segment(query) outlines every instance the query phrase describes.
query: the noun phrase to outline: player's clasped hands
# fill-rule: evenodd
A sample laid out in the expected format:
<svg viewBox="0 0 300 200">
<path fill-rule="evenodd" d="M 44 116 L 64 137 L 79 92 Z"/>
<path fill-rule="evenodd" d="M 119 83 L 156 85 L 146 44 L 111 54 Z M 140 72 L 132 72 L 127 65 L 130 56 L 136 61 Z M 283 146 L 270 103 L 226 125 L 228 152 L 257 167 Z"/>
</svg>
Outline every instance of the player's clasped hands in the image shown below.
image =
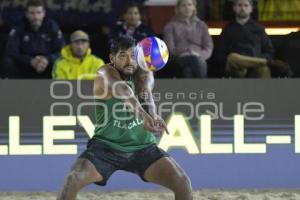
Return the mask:
<svg viewBox="0 0 300 200">
<path fill-rule="evenodd" d="M 156 115 L 153 117 L 148 114 L 145 114 L 143 117 L 144 124 L 144 128 L 149 131 L 156 133 L 163 134 L 164 130 L 168 135 L 169 133 L 166 123 L 164 121 L 160 116 Z"/>
</svg>

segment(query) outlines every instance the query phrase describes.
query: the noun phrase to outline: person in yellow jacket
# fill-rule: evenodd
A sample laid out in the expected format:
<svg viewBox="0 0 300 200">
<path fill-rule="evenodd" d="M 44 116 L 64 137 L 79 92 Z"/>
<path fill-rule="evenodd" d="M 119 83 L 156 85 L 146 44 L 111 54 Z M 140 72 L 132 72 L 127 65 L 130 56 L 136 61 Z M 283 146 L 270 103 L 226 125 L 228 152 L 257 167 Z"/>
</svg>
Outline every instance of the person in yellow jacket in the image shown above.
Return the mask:
<svg viewBox="0 0 300 200">
<path fill-rule="evenodd" d="M 66 80 L 93 80 L 98 69 L 104 65 L 104 61 L 101 59 L 93 55 L 90 48 L 90 42 L 88 34 L 80 30 L 78 30 L 72 33 L 70 38 L 71 44 L 64 47 L 61 51 L 61 57 L 56 60 L 52 73 L 53 79 Z"/>
</svg>

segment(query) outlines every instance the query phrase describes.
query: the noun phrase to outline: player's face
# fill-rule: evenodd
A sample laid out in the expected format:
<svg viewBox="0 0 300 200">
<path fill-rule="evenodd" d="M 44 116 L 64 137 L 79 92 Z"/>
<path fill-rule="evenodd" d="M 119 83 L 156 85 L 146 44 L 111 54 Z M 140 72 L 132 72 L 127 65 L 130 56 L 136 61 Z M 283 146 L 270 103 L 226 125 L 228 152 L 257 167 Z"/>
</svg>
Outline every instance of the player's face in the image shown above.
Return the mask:
<svg viewBox="0 0 300 200">
<path fill-rule="evenodd" d="M 193 15 L 195 12 L 196 8 L 192 0 L 187 0 L 183 1 L 180 5 L 179 4 L 178 11 L 180 15 L 185 17 L 189 17 L 193 16 Z"/>
<path fill-rule="evenodd" d="M 134 26 L 138 25 L 139 21 L 140 23 L 141 17 L 141 16 L 138 8 L 136 7 L 131 7 L 131 9 L 130 7 L 124 15 L 124 19 L 123 17 L 125 23 L 129 26 Z"/>
<path fill-rule="evenodd" d="M 250 16 L 252 12 L 252 7 L 251 3 L 247 0 L 240 0 L 236 2 L 233 8 L 234 11 L 237 18 L 245 19 L 246 18 L 250 17 Z"/>
<path fill-rule="evenodd" d="M 83 58 L 86 54 L 90 46 L 89 42 L 84 40 L 77 40 L 79 41 L 75 41 L 71 43 L 71 49 L 73 56 L 79 58 Z"/>
<path fill-rule="evenodd" d="M 41 6 L 32 6 L 27 9 L 26 16 L 30 23 L 33 27 L 40 27 L 42 25 L 45 15 L 45 11 L 43 7 Z"/>
<path fill-rule="evenodd" d="M 121 50 L 115 55 L 110 55 L 111 61 L 117 69 L 125 75 L 132 75 L 136 71 L 138 66 L 134 55 L 134 47 L 132 47 L 126 50 Z"/>
</svg>

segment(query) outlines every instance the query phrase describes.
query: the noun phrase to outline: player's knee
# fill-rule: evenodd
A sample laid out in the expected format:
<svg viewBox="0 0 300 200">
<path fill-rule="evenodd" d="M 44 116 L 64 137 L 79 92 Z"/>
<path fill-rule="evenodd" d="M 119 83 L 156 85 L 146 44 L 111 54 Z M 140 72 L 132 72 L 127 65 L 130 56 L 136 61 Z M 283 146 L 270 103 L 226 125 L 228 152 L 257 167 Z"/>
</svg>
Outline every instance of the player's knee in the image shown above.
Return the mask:
<svg viewBox="0 0 300 200">
<path fill-rule="evenodd" d="M 84 181 L 84 178 L 82 173 L 80 172 L 75 171 L 71 171 L 67 176 L 66 180 L 68 185 L 71 185 L 75 187 L 79 187 L 78 188 L 82 186 Z"/>
<path fill-rule="evenodd" d="M 185 174 L 184 174 L 181 180 L 182 182 L 183 187 L 186 192 L 191 193 L 192 191 L 191 181 L 190 181 L 189 177 Z"/>
<path fill-rule="evenodd" d="M 183 192 L 187 194 L 192 192 L 192 188 L 190 179 L 189 178 L 185 173 L 181 172 L 177 177 L 175 182 L 174 180 L 174 188 L 173 188 L 175 192 Z"/>
</svg>

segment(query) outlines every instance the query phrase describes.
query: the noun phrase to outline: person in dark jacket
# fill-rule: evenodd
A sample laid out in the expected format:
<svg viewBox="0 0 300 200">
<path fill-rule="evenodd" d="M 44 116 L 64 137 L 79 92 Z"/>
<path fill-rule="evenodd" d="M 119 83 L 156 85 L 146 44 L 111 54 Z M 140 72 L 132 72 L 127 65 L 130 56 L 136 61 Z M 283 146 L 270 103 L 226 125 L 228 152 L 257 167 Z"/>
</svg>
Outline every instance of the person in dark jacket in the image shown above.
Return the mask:
<svg viewBox="0 0 300 200">
<path fill-rule="evenodd" d="M 228 21 L 234 20 L 235 18 L 235 14 L 232 8 L 235 0 L 226 0 L 224 1 L 223 14 L 223 20 Z M 252 0 L 252 4 L 253 10 L 251 13 L 251 18 L 255 20 L 258 20 L 258 0 Z"/>
<path fill-rule="evenodd" d="M 223 30 L 218 43 L 215 54 L 218 65 L 226 66 L 225 70 L 228 76 L 241 78 L 244 77 L 269 78 L 272 76 L 272 71 L 281 71 L 286 74 L 289 70 L 289 65 L 281 61 L 272 59 L 274 50 L 272 44 L 263 27 L 255 21 L 251 19 L 251 15 L 253 8 L 251 0 L 235 0 L 233 8 L 236 19 L 228 24 Z"/>
<path fill-rule="evenodd" d="M 9 34 L 5 54 L 6 55 L 5 60 L 6 74 L 7 78 L 51 78 L 51 73 L 52 67 L 56 59 L 59 57 L 61 48 L 64 46 L 65 42 L 61 31 L 56 23 L 52 20 L 46 17 L 45 18 L 46 13 L 43 1 L 39 0 L 30 0 L 26 7 L 25 15 L 20 22 L 16 26 L 12 28 Z"/>
<path fill-rule="evenodd" d="M 149 36 L 153 36 L 155 35 L 151 28 L 146 25 L 142 23 L 141 16 L 141 10 L 139 6 L 135 3 L 130 1 L 125 7 L 121 18 L 121 21 L 117 22 L 117 24 L 113 29 L 111 33 L 110 38 L 113 39 L 117 38 L 117 37 L 126 35 L 132 37 L 138 42 L 145 38 Z"/>
</svg>

